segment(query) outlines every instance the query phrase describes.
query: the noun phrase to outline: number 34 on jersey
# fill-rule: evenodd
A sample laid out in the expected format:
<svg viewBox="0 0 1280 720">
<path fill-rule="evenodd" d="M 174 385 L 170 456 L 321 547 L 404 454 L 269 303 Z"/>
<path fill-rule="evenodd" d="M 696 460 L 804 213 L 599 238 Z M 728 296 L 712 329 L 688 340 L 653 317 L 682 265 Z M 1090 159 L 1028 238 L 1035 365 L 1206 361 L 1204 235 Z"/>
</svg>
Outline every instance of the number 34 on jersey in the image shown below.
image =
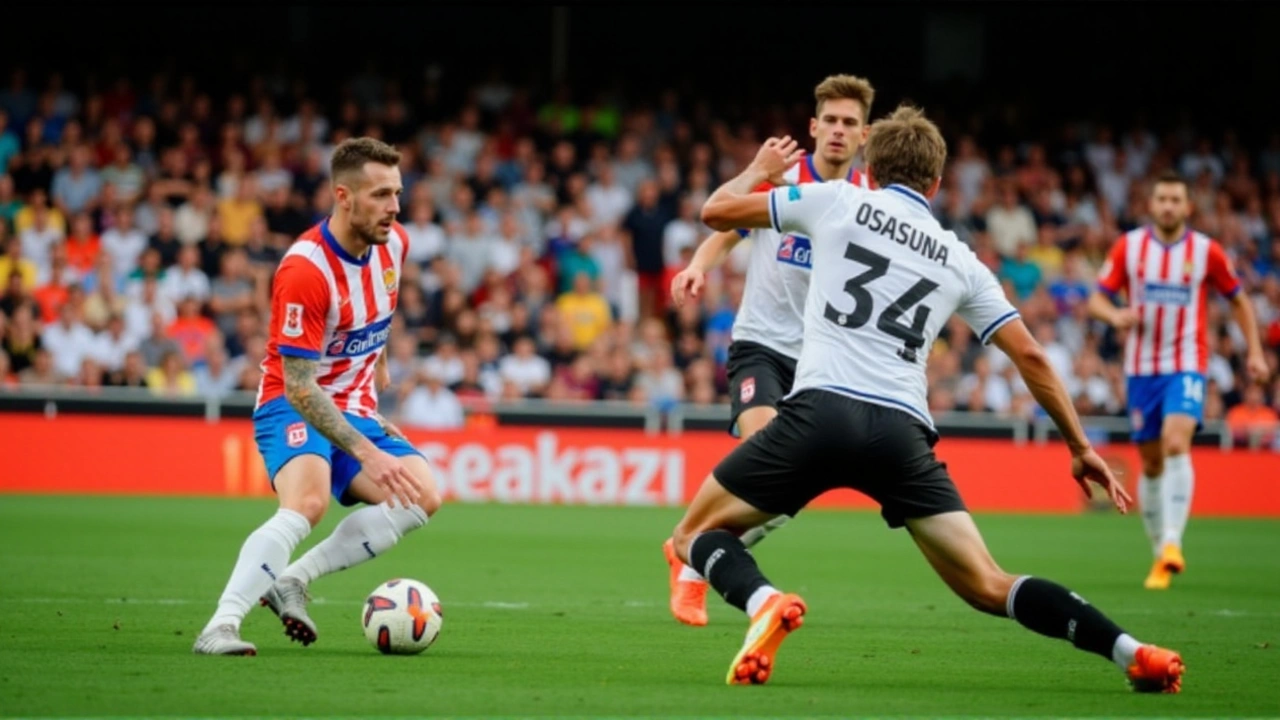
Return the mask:
<svg viewBox="0 0 1280 720">
<path fill-rule="evenodd" d="M 992 274 L 954 234 L 939 226 L 924 195 L 899 184 L 873 190 L 838 181 L 823 184 L 777 188 L 770 195 L 770 221 L 777 232 L 795 232 L 811 238 L 813 257 L 809 294 L 805 306 L 805 338 L 793 393 L 808 387 L 822 387 L 863 399 L 905 409 L 928 420 L 924 366 L 936 337 L 953 312 L 962 316 L 984 344 L 1004 324 L 1019 316 Z"/>
</svg>

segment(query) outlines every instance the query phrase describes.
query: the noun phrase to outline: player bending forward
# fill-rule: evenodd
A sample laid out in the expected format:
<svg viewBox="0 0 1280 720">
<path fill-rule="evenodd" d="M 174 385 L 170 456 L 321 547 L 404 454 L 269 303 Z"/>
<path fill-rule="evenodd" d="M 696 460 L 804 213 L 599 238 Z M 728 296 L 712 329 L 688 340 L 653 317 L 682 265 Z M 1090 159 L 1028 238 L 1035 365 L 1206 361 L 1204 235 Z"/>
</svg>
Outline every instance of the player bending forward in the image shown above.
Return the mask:
<svg viewBox="0 0 1280 720">
<path fill-rule="evenodd" d="M 307 586 L 317 578 L 379 556 L 394 546 L 405 534 L 425 525 L 441 504 L 427 460 L 377 414 L 377 386 L 386 383 L 383 351 L 396 305 L 401 270 L 407 250 L 407 235 L 396 222 L 402 188 L 397 150 L 370 137 L 344 141 L 334 152 L 331 170 L 336 205 L 332 216 L 302 235 L 290 248 L 273 277 L 270 337 L 254 417 L 255 439 L 279 500 L 279 511 L 247 537 L 215 612 L 193 646 L 197 654 L 256 655 L 256 646 L 239 638 L 240 622 L 255 603 L 263 602 L 281 618 L 288 636 L 307 645 L 316 640 L 316 627 L 306 613 Z M 345 517 L 328 537 L 291 565 L 292 552 L 322 518 L 333 495 L 342 505 L 368 504 Z"/>
<path fill-rule="evenodd" d="M 1194 433 L 1201 427 L 1209 350 L 1207 320 L 1209 285 L 1230 299 L 1233 315 L 1248 342 L 1247 371 L 1254 381 L 1265 381 L 1269 374 L 1252 306 L 1223 249 L 1216 241 L 1187 227 L 1191 207 L 1186 181 L 1174 172 L 1160 176 L 1153 186 L 1148 206 L 1154 224 L 1133 230 L 1116 240 L 1099 277 L 1099 290 L 1088 300 L 1091 315 L 1121 329 L 1130 329 L 1126 342 L 1124 364 L 1127 379 L 1127 403 L 1133 427 L 1132 439 L 1138 444 L 1143 470 L 1138 486 L 1139 506 L 1155 559 L 1143 586 L 1149 589 L 1168 589 L 1172 575 L 1185 570 L 1181 539 L 1190 513 L 1195 480 L 1189 450 Z M 1122 309 L 1113 304 L 1122 291 L 1128 298 L 1130 307 Z"/>
<path fill-rule="evenodd" d="M 705 481 L 674 534 L 678 556 L 698 569 L 728 602 L 751 616 L 745 641 L 727 671 L 728 684 L 765 683 L 774 669 L 780 642 L 801 624 L 807 606 L 799 595 L 777 591 L 762 574 L 736 534 L 780 515 L 793 515 L 819 495 L 836 487 L 854 487 L 877 501 L 890 528 L 905 526 L 941 579 L 973 607 L 996 616 L 1013 618 L 1032 631 L 1065 640 L 1116 663 L 1137 690 L 1177 692 L 1184 667 L 1178 653 L 1138 642 L 1077 594 L 1046 579 L 1008 574 L 993 561 L 951 478 L 932 450 L 938 438 L 927 409 L 925 363 L 940 327 L 957 311 L 985 343 L 993 343 L 1008 354 L 1040 404 L 1053 416 L 1071 451 L 1070 473 L 1089 495 L 1091 482 L 1099 484 L 1123 513 L 1129 498 L 1087 441 L 1060 379 L 993 277 L 972 252 L 933 218 L 927 198 L 937 193 L 947 150 L 938 129 L 916 109 L 902 108 L 872 126 L 865 152 L 873 191 L 842 182 L 777 188 L 764 195 L 748 192 L 763 179 L 775 180 L 803 154 L 789 138 L 767 141 L 748 170 L 716 191 L 704 207 L 702 220 L 715 229 L 772 226 L 776 231 L 801 233 L 814 239 L 814 259 L 796 382 L 773 421 L 728 455 Z"/>
<path fill-rule="evenodd" d="M 674 277 L 671 290 L 674 304 L 682 307 L 687 298 L 699 298 L 707 272 L 721 264 L 736 244 L 749 234 L 753 236 L 743 296 L 733 327 L 727 366 L 731 407 L 729 432 L 746 440 L 776 416 L 776 403 L 791 389 L 802 342 L 803 309 L 811 270 L 811 240 L 800 233 L 781 233 L 765 228 L 716 232 L 700 245 L 688 267 Z M 815 87 L 816 115 L 810 120 L 810 133 L 818 152 L 790 168 L 782 178 L 788 185 L 824 182 L 825 178 L 847 178 L 850 183 L 866 185 L 864 176 L 852 166 L 857 153 L 866 140 L 866 126 L 875 92 L 868 80 L 849 75 L 833 75 Z M 673 540 L 668 539 L 662 547 L 670 568 L 670 610 L 679 621 L 695 627 L 708 624 L 705 603 L 707 584 L 703 577 L 676 557 Z M 784 515 L 741 536 L 748 549 L 790 519 Z M 773 186 L 766 182 L 755 191 L 767 191 Z"/>
</svg>

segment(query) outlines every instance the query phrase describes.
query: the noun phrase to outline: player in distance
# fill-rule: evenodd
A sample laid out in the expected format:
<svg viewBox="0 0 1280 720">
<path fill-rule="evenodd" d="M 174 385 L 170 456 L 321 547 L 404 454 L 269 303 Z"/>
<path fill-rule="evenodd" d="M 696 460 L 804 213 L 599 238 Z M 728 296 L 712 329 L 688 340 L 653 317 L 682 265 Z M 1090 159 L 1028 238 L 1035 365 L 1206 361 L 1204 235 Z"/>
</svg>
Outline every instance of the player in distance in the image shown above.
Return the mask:
<svg viewBox="0 0 1280 720">
<path fill-rule="evenodd" d="M 1195 479 L 1189 450 L 1195 433 L 1201 427 L 1209 352 L 1208 331 L 1208 291 L 1210 287 L 1230 299 L 1232 314 L 1247 340 L 1246 371 L 1252 380 L 1265 382 L 1270 373 L 1263 351 L 1253 308 L 1219 242 L 1188 227 L 1191 206 L 1187 181 L 1172 172 L 1159 176 L 1152 187 L 1148 207 L 1153 223 L 1120 236 L 1112 247 L 1088 306 L 1091 315 L 1127 333 L 1123 364 L 1127 379 L 1127 404 L 1132 426 L 1132 438 L 1138 445 L 1143 471 L 1138 483 L 1138 499 L 1144 525 L 1155 558 L 1144 584 L 1147 589 L 1167 589 L 1172 576 L 1185 570 L 1182 541 L 1191 508 Z M 1122 294 L 1127 296 L 1128 308 L 1115 305 Z"/>
<path fill-rule="evenodd" d="M 215 612 L 194 644 L 194 653 L 218 655 L 256 655 L 256 646 L 239 638 L 241 621 L 255 603 L 267 605 L 280 617 L 288 636 L 307 645 L 316 640 L 316 627 L 306 612 L 307 586 L 317 578 L 384 554 L 408 533 L 425 525 L 441 503 L 428 461 L 377 413 L 377 392 L 389 382 L 384 354 L 407 248 L 407 234 L 396 222 L 402 188 L 397 150 L 370 137 L 341 142 L 334 152 L 331 174 L 335 199 L 333 215 L 299 237 L 288 251 L 274 275 L 268 348 L 254 415 L 255 439 L 280 504 L 276 513 L 247 537 Z M 326 513 L 331 495 L 344 505 L 367 504 L 344 517 L 329 536 L 290 565 L 291 554 Z"/>
<path fill-rule="evenodd" d="M 781 641 L 801 625 L 808 606 L 798 594 L 780 592 L 765 578 L 737 535 L 778 515 L 793 515 L 830 488 L 851 487 L 876 499 L 890 528 L 906 527 L 931 566 L 953 591 L 979 611 L 1013 619 L 1034 632 L 1065 640 L 1116 663 L 1136 691 L 1178 692 L 1184 665 L 1177 653 L 1139 642 L 1074 592 L 1043 578 L 1006 573 L 991 556 L 946 469 L 932 451 L 938 437 L 927 409 L 926 362 L 938 331 L 957 312 L 985 344 L 993 343 L 1009 356 L 1033 394 L 1064 435 L 1070 454 L 1069 473 L 1089 496 L 1095 483 L 1123 513 L 1130 499 L 1086 438 L 1063 383 L 986 266 L 932 215 L 928 199 L 938 192 L 947 148 L 937 128 L 915 108 L 903 107 L 871 126 L 865 153 L 873 191 L 843 183 L 775 188 L 766 195 L 749 192 L 764 179 L 780 182 L 782 173 L 804 154 L 790 138 L 768 140 L 746 171 L 717 190 L 704 206 L 702 219 L 713 228 L 766 227 L 813 237 L 815 253 L 795 386 L 768 425 L 729 454 L 708 476 L 674 533 L 677 554 L 700 571 L 727 602 L 750 615 L 749 630 L 725 677 L 729 684 L 763 683 L 772 675 Z"/>
<path fill-rule="evenodd" d="M 776 404 L 791 388 L 802 342 L 803 309 L 811 268 L 811 239 L 799 233 L 779 233 L 770 228 L 718 231 L 701 243 L 687 267 L 672 280 L 671 294 L 676 307 L 699 298 L 706 281 L 706 273 L 722 264 L 730 251 L 747 235 L 752 238 L 744 291 L 733 326 L 727 365 L 731 410 L 729 431 L 745 441 L 777 415 Z M 810 121 L 809 135 L 814 139 L 816 152 L 787 170 L 782 179 L 788 184 L 821 183 L 828 179 L 844 179 L 859 186 L 867 184 L 864 175 L 852 166 L 864 142 L 875 90 L 866 79 L 850 75 L 831 75 L 814 87 L 815 115 Z M 669 566 L 670 610 L 679 621 L 692 626 L 707 625 L 706 579 L 676 557 L 672 539 L 664 542 L 664 553 Z M 748 549 L 790 519 L 784 515 L 744 533 L 742 539 Z M 754 189 L 765 193 L 773 186 L 767 182 Z"/>
</svg>

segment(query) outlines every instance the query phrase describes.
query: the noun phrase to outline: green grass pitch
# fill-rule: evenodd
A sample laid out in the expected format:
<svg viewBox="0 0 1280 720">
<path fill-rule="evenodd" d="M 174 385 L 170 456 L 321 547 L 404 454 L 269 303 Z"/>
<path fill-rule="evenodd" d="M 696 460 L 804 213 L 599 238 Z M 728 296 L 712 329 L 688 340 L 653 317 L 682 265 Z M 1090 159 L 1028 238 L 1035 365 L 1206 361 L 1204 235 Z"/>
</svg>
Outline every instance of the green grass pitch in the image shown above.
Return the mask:
<svg viewBox="0 0 1280 720">
<path fill-rule="evenodd" d="M 745 631 L 745 618 L 711 593 L 709 627 L 682 627 L 669 616 L 661 543 L 680 514 L 672 509 L 450 505 L 385 557 L 319 580 L 312 588 L 320 640 L 308 649 L 289 642 L 271 612 L 257 607 L 245 621 L 244 637 L 258 644 L 259 657 L 195 657 L 190 646 L 215 604 L 244 536 L 274 510 L 271 500 L 0 497 L 0 716 L 481 716 L 888 717 L 1234 717 L 1280 715 L 1280 526 L 1278 522 L 1194 519 L 1187 536 L 1188 571 L 1165 593 L 1142 590 L 1149 554 L 1138 516 L 1045 517 L 981 515 L 977 518 L 996 557 L 1008 571 L 1049 577 L 1077 591 L 1138 637 L 1181 650 L 1188 665 L 1182 695 L 1133 695 L 1113 664 L 964 606 L 932 574 L 904 531 L 888 531 L 875 512 L 806 512 L 755 549 L 773 583 L 803 594 L 811 608 L 804 628 L 785 643 L 773 679 L 764 687 L 725 687 L 724 675 Z M 367 644 L 358 622 L 362 600 L 379 582 L 399 575 L 423 580 L 441 595 L 446 620 L 438 644 L 418 657 L 382 657 Z M 336 504 L 302 549 L 322 539 L 345 511 Z"/>
</svg>

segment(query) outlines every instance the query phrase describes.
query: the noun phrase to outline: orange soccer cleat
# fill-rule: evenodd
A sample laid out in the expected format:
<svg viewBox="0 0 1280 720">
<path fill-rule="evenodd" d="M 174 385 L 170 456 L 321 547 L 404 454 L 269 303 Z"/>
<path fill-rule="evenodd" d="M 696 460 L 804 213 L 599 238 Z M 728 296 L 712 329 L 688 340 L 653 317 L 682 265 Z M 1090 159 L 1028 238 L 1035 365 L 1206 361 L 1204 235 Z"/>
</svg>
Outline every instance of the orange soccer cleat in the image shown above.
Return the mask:
<svg viewBox="0 0 1280 720">
<path fill-rule="evenodd" d="M 1177 694 L 1181 688 L 1181 678 L 1185 671 L 1185 665 L 1177 652 L 1152 645 L 1144 645 L 1137 650 L 1135 657 L 1126 674 L 1130 684 L 1135 692 L 1148 693 L 1162 693 Z"/>
<path fill-rule="evenodd" d="M 1144 588 L 1163 590 L 1170 586 L 1172 575 L 1180 573 L 1185 569 L 1185 560 L 1179 547 L 1171 543 L 1166 543 L 1163 547 L 1160 555 L 1154 562 L 1148 576 L 1144 582 Z"/>
<path fill-rule="evenodd" d="M 663 547 L 664 553 L 670 569 L 670 609 L 675 618 L 682 623 L 693 626 L 705 626 L 709 622 L 705 606 L 708 583 L 704 580 L 681 580 L 680 576 L 684 565 L 675 553 L 673 540 L 668 538 Z"/>
<path fill-rule="evenodd" d="M 770 598 L 753 618 L 743 646 L 733 660 L 726 679 L 728 685 L 765 684 L 774 670 L 778 650 L 783 640 L 792 632 L 801 627 L 807 608 L 802 598 L 795 594 L 779 594 Z"/>
</svg>

